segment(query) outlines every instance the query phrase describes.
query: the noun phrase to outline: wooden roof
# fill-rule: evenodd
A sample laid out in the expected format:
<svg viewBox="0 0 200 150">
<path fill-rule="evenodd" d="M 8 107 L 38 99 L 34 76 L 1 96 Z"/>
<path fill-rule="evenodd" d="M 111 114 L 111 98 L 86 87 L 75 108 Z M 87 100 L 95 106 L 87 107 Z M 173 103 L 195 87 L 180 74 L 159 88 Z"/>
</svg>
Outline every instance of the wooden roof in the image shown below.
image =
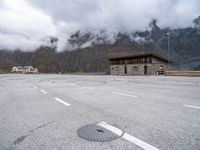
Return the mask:
<svg viewBox="0 0 200 150">
<path fill-rule="evenodd" d="M 120 60 L 134 58 L 150 57 L 152 57 L 157 58 L 166 62 L 171 62 L 169 60 L 159 55 L 152 53 L 145 53 L 145 54 L 131 55 L 126 56 L 116 57 L 109 58 L 110 61 L 116 60 Z"/>
</svg>

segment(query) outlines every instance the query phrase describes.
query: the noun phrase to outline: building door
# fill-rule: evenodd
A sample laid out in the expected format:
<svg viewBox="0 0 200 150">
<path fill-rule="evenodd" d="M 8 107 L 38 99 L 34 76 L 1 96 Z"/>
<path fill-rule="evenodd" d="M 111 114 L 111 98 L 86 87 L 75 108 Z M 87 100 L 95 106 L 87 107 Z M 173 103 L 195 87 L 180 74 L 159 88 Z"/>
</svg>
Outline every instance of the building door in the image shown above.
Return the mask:
<svg viewBox="0 0 200 150">
<path fill-rule="evenodd" d="M 124 69 L 124 74 L 127 74 L 127 66 L 125 64 Z"/>
<path fill-rule="evenodd" d="M 148 67 L 146 66 L 144 66 L 144 75 L 147 75 L 148 69 Z"/>
</svg>

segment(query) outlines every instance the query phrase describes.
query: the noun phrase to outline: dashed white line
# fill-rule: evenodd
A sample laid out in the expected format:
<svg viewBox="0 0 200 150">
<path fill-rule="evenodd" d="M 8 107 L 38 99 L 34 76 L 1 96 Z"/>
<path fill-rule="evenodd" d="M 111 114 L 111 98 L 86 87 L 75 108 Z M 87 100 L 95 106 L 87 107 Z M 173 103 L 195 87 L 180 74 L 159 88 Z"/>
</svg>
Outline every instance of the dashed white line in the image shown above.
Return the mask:
<svg viewBox="0 0 200 150">
<path fill-rule="evenodd" d="M 83 87 L 82 88 L 91 90 L 95 90 L 94 89 L 93 87 Z"/>
<path fill-rule="evenodd" d="M 169 92 L 169 90 L 159 89 L 156 91 L 165 92 Z"/>
<path fill-rule="evenodd" d="M 65 106 L 69 106 L 72 105 L 64 101 L 59 98 L 55 97 L 57 98 L 54 98 L 55 100 L 65 105 Z"/>
<path fill-rule="evenodd" d="M 118 95 L 130 97 L 135 98 L 137 98 L 137 96 L 128 94 L 116 92 L 113 92 L 113 94 L 117 94 Z"/>
<path fill-rule="evenodd" d="M 36 89 L 39 87 L 35 86 L 33 87 Z"/>
<path fill-rule="evenodd" d="M 69 86 L 73 86 L 72 87 L 76 86 L 76 84 L 72 84 Z"/>
<path fill-rule="evenodd" d="M 101 122 L 98 124 L 96 124 L 116 134 L 122 138 L 136 145 L 145 150 L 159 150 L 159 149 L 139 139 L 127 133 L 125 133 L 123 134 L 121 130 L 116 127 L 113 126 L 105 122 Z"/>
<path fill-rule="evenodd" d="M 186 107 L 198 109 L 200 109 L 200 107 L 199 106 L 187 105 L 183 105 Z"/>
<path fill-rule="evenodd" d="M 47 91 L 43 90 L 39 90 L 44 94 L 47 94 Z"/>
</svg>

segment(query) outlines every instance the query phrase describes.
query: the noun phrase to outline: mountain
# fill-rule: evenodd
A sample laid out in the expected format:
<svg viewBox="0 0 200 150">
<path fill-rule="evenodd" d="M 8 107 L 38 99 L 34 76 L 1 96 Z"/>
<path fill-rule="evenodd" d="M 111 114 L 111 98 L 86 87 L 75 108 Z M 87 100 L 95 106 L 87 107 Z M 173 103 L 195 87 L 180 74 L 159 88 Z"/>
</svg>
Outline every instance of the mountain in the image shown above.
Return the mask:
<svg viewBox="0 0 200 150">
<path fill-rule="evenodd" d="M 108 58 L 111 57 L 125 56 L 129 55 L 140 54 L 152 52 L 167 58 L 169 58 L 172 62 L 171 68 L 176 69 L 200 70 L 200 17 L 194 21 L 194 27 L 187 28 L 173 29 L 168 28 L 164 29 L 160 29 L 157 25 L 155 19 L 150 23 L 149 28 L 145 31 L 141 32 L 123 33 L 119 33 L 110 35 L 105 31 L 101 31 L 97 33 L 85 33 L 78 31 L 72 35 L 68 41 L 66 41 L 73 50 L 66 50 L 62 52 L 56 52 L 56 45 L 57 39 L 53 37 L 44 38 L 45 42 L 46 40 L 50 46 L 43 46 L 33 52 L 23 52 L 19 50 L 15 51 L 0 50 L 0 70 L 3 70 L 9 72 L 12 66 L 17 65 L 31 65 L 38 68 L 40 72 L 48 73 L 49 72 L 60 72 L 64 73 L 69 72 L 109 72 L 109 63 Z"/>
</svg>

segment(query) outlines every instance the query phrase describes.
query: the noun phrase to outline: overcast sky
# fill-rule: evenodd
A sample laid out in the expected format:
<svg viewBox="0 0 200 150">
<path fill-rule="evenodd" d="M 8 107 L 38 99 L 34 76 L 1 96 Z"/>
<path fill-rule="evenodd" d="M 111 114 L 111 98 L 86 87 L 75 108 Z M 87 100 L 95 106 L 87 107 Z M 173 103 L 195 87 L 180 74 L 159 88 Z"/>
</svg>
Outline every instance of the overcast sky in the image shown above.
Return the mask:
<svg viewBox="0 0 200 150">
<path fill-rule="evenodd" d="M 78 30 L 85 31 L 96 32 L 103 29 L 108 31 L 111 34 L 120 31 L 122 32 L 139 31 L 145 30 L 151 20 L 156 19 L 158 20 L 158 24 L 161 28 L 170 27 L 176 28 L 192 26 L 192 20 L 200 15 L 200 0 L 0 0 L 0 49 L 21 49 L 26 51 L 37 49 L 41 44 L 45 44 L 40 40 L 48 36 L 54 36 L 59 39 L 58 46 L 58 51 L 60 51 L 67 47 L 67 40 L 70 35 Z"/>
</svg>

